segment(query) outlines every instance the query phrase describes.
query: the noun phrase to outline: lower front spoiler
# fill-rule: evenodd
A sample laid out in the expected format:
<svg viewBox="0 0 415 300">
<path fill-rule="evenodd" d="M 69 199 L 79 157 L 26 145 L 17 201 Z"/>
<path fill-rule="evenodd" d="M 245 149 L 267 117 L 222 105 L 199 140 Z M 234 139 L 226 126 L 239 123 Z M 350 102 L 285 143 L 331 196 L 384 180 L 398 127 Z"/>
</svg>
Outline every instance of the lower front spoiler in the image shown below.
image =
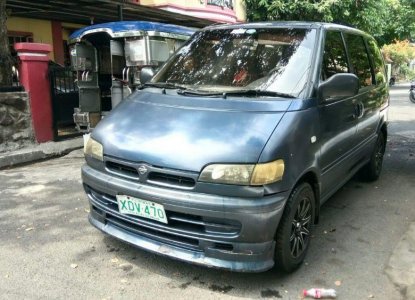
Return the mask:
<svg viewBox="0 0 415 300">
<path fill-rule="evenodd" d="M 146 237 L 134 234 L 123 229 L 108 223 L 104 223 L 99 220 L 100 216 L 92 210 L 88 217 L 90 223 L 99 230 L 136 247 L 155 253 L 175 259 L 207 267 L 214 268 L 226 269 L 230 271 L 241 272 L 263 272 L 271 269 L 274 265 L 274 256 L 275 242 L 273 241 L 259 245 L 253 244 L 253 246 L 261 246 L 265 251 L 260 254 L 253 254 L 248 251 L 243 253 L 237 253 L 230 251 L 221 251 L 224 259 L 211 257 L 207 257 L 204 252 L 193 251 L 176 247 L 153 240 Z"/>
</svg>

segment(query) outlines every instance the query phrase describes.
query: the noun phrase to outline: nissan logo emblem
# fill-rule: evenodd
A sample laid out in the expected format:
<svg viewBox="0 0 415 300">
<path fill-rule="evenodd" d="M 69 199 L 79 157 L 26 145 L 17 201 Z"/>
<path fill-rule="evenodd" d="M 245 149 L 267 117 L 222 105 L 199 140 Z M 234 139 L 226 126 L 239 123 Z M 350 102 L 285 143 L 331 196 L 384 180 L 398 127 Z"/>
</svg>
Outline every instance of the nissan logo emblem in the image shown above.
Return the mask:
<svg viewBox="0 0 415 300">
<path fill-rule="evenodd" d="M 148 170 L 146 166 L 142 165 L 138 168 L 139 173 L 142 175 L 144 175 Z"/>
</svg>

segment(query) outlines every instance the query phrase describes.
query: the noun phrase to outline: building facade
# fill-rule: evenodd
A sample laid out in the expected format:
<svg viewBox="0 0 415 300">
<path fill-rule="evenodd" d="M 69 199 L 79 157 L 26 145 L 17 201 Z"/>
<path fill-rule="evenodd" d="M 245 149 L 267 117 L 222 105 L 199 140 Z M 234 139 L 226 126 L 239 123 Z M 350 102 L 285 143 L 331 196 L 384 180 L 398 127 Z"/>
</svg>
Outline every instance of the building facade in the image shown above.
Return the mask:
<svg viewBox="0 0 415 300">
<path fill-rule="evenodd" d="M 46 43 L 53 46 L 53 50 L 50 55 L 50 59 L 62 65 L 69 65 L 69 54 L 67 44 L 68 37 L 75 30 L 94 23 L 99 23 L 120 20 L 148 20 L 183 25 L 191 27 L 202 27 L 214 23 L 229 23 L 244 22 L 246 18 L 244 0 L 131 0 L 127 2 L 119 0 L 104 0 L 98 1 L 72 0 L 66 5 L 61 4 L 60 7 L 51 7 L 48 11 L 43 8 L 49 2 L 45 0 L 39 0 L 34 3 L 28 0 L 7 0 L 9 18 L 8 16 L 7 24 L 10 48 L 14 55 L 13 45 L 17 42 L 31 42 Z M 77 13 L 73 13 L 73 7 L 80 7 Z M 102 12 L 108 12 L 107 16 Z M 124 19 L 122 12 L 124 8 Z"/>
<path fill-rule="evenodd" d="M 10 16 L 7 21 L 10 50 L 13 55 L 15 52 L 13 45 L 18 42 L 26 42 L 45 43 L 53 46 L 53 51 L 50 55 L 50 59 L 62 65 L 69 65 L 69 60 L 67 42 L 69 35 L 75 30 L 85 26 L 86 25 L 61 22 L 57 21 L 36 19 Z"/>
<path fill-rule="evenodd" d="M 149 6 L 181 14 L 190 15 L 204 19 L 208 19 L 218 23 L 227 23 L 246 22 L 246 10 L 243 0 L 138 0 L 136 1 L 142 5 Z"/>
</svg>

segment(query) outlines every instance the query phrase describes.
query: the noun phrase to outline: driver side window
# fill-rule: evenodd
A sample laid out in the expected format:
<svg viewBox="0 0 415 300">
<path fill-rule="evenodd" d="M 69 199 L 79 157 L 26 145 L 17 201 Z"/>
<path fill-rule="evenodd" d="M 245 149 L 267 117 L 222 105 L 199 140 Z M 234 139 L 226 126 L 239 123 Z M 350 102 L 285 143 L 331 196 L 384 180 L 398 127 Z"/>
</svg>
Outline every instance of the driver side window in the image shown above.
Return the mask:
<svg viewBox="0 0 415 300">
<path fill-rule="evenodd" d="M 326 35 L 322 66 L 321 73 L 321 79 L 324 81 L 328 79 L 332 76 L 339 73 L 348 73 L 349 71 L 348 63 L 345 49 L 342 37 L 340 32 L 334 31 L 327 31 Z"/>
</svg>

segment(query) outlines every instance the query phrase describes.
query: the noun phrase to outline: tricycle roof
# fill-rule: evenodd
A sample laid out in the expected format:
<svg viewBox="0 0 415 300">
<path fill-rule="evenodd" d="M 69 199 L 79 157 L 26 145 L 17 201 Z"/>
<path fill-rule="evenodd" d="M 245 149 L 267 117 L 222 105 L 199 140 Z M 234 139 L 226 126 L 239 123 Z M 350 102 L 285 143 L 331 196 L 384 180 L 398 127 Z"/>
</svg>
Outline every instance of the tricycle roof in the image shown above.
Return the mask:
<svg viewBox="0 0 415 300">
<path fill-rule="evenodd" d="M 175 36 L 179 38 L 182 37 L 186 39 L 195 32 L 194 30 L 186 27 L 170 24 L 166 24 L 154 22 L 138 21 L 121 21 L 117 22 L 112 22 L 106 23 L 96 24 L 82 28 L 76 31 L 69 36 L 70 43 L 73 43 L 79 41 L 86 35 L 99 32 L 104 32 L 114 38 L 121 37 L 126 37 L 143 35 L 144 32 L 151 33 L 159 33 L 170 34 Z"/>
</svg>

